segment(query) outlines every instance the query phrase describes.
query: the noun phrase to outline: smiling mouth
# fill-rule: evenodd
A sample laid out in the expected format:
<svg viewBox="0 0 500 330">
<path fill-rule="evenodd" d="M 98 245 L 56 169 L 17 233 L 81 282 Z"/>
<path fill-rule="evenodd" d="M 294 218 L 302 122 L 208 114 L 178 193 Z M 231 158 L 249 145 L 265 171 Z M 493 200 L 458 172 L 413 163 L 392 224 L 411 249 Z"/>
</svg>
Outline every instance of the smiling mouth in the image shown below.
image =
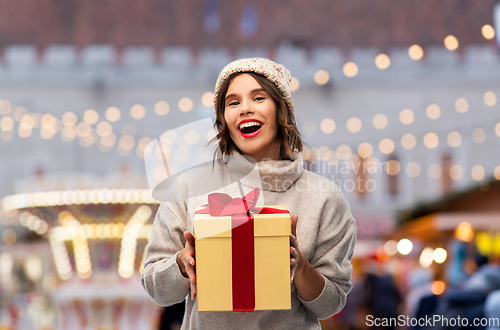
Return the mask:
<svg viewBox="0 0 500 330">
<path fill-rule="evenodd" d="M 262 126 L 263 125 L 252 125 L 254 126 L 244 127 L 240 130 L 242 134 L 250 134 L 255 132 L 259 130 Z"/>
<path fill-rule="evenodd" d="M 262 125 L 258 126 L 248 127 L 243 128 L 239 131 L 242 137 L 247 138 L 251 138 L 257 135 L 261 132 L 262 128 Z"/>
</svg>

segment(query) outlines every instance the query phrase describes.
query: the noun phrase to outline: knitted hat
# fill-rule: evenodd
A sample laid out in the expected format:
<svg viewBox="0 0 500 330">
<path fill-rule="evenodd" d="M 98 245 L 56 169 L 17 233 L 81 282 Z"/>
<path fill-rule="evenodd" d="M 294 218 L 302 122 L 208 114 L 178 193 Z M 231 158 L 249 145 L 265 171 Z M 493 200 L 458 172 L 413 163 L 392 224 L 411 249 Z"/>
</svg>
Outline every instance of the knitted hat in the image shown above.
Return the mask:
<svg viewBox="0 0 500 330">
<path fill-rule="evenodd" d="M 293 102 L 290 93 L 291 76 L 289 71 L 282 65 L 265 58 L 245 58 L 243 59 L 235 60 L 224 67 L 218 77 L 215 88 L 214 105 L 223 83 L 233 74 L 237 72 L 254 72 L 262 75 L 272 82 L 277 86 L 281 93 L 290 110 L 293 111 Z M 216 109 L 214 107 L 214 113 L 216 113 Z"/>
</svg>

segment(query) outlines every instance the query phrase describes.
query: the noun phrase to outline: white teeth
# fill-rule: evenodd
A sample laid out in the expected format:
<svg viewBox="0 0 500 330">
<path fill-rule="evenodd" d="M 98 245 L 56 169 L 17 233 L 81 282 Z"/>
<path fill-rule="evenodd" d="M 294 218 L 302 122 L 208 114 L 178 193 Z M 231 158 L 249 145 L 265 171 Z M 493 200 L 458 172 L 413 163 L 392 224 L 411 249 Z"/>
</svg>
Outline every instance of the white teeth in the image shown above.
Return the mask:
<svg viewBox="0 0 500 330">
<path fill-rule="evenodd" d="M 261 126 L 261 123 L 253 121 L 254 122 L 247 122 L 240 125 L 240 130 L 245 127 L 256 126 L 254 125 Z"/>
</svg>

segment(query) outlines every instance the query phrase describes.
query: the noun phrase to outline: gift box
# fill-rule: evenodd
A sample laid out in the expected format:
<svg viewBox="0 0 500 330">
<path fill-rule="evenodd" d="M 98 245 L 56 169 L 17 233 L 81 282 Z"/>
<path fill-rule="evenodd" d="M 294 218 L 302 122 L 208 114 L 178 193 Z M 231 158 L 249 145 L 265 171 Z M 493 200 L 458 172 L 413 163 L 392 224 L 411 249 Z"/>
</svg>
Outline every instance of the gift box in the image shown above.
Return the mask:
<svg viewBox="0 0 500 330">
<path fill-rule="evenodd" d="M 195 255 L 196 263 L 197 301 L 198 311 L 242 311 L 291 309 L 290 280 L 290 250 L 291 218 L 286 206 L 276 205 L 265 207 L 255 207 L 260 191 L 256 188 L 242 198 L 234 198 L 224 193 L 213 193 L 208 196 L 208 203 L 198 208 L 194 216 Z"/>
</svg>

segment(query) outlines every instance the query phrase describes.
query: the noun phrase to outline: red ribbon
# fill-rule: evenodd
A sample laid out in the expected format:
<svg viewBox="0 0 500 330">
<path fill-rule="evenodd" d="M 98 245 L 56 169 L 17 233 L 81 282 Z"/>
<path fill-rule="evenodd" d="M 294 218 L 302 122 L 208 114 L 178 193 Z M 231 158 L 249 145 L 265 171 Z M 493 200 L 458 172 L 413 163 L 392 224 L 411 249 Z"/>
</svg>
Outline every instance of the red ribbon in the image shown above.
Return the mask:
<svg viewBox="0 0 500 330">
<path fill-rule="evenodd" d="M 232 229 L 232 282 L 233 304 L 233 311 L 253 311 L 255 308 L 255 281 L 254 258 L 254 218 L 251 212 L 261 214 L 284 213 L 290 213 L 286 210 L 264 207 L 254 207 L 260 194 L 260 190 L 256 187 L 242 198 L 235 198 L 223 193 L 212 193 L 208 195 L 208 204 L 202 205 L 209 207 L 195 211 L 195 214 L 209 214 L 212 216 L 227 216 L 231 215 Z"/>
</svg>

